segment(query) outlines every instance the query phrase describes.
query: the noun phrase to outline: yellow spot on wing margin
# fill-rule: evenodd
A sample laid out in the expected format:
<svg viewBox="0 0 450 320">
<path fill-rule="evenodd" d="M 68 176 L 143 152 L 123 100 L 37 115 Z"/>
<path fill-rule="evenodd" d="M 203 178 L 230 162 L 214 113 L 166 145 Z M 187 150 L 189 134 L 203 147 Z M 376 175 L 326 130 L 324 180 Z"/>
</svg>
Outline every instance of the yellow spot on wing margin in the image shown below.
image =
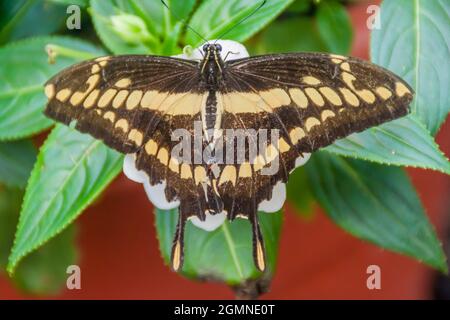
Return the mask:
<svg viewBox="0 0 450 320">
<path fill-rule="evenodd" d="M 390 98 L 392 96 L 392 92 L 388 89 L 385 87 L 381 86 L 376 89 L 376 93 L 384 100 L 386 100 Z"/>
<path fill-rule="evenodd" d="M 239 177 L 242 178 L 247 178 L 252 176 L 252 173 L 251 166 L 248 162 L 244 162 L 240 165 L 239 172 Z"/>
<path fill-rule="evenodd" d="M 53 84 L 50 84 L 46 85 L 44 90 L 46 95 L 48 99 L 52 99 L 54 97 L 55 93 L 55 86 Z"/>
<path fill-rule="evenodd" d="M 153 140 L 151 139 L 146 143 L 145 148 L 145 149 L 148 155 L 156 155 L 158 146 L 156 142 Z"/>
<path fill-rule="evenodd" d="M 335 115 L 335 113 L 333 111 L 329 110 L 324 110 L 321 114 L 322 121 L 324 121 L 328 118 L 334 117 Z"/>
<path fill-rule="evenodd" d="M 70 89 L 66 88 L 61 90 L 56 94 L 56 99 L 62 102 L 68 101 L 67 100 L 71 94 L 72 93 Z"/>
<path fill-rule="evenodd" d="M 181 166 L 180 173 L 180 177 L 183 179 L 188 179 L 192 178 L 192 172 L 190 167 L 187 163 L 183 163 Z"/>
<path fill-rule="evenodd" d="M 312 117 L 310 117 L 306 119 L 305 123 L 305 127 L 308 132 L 315 126 L 320 125 L 321 122 L 316 118 Z"/>
<path fill-rule="evenodd" d="M 396 85 L 396 92 L 397 96 L 402 97 L 406 94 L 408 94 L 412 92 L 401 82 L 397 82 Z"/>
<path fill-rule="evenodd" d="M 127 120 L 125 119 L 120 119 L 116 122 L 115 127 L 115 128 L 119 128 L 122 129 L 123 132 L 127 133 L 129 128 L 129 125 Z"/>
<path fill-rule="evenodd" d="M 227 165 L 223 170 L 219 179 L 219 183 L 218 184 L 219 186 L 229 181 L 235 186 L 236 180 L 236 169 L 235 167 L 231 165 Z"/>
</svg>

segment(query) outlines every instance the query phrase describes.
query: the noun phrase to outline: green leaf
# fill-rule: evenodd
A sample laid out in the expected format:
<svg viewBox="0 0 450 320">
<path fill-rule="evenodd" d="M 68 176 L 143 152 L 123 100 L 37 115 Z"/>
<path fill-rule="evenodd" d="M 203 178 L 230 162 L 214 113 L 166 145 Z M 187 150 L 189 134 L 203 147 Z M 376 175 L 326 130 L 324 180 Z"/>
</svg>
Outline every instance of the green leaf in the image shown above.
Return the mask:
<svg viewBox="0 0 450 320">
<path fill-rule="evenodd" d="M 20 140 L 22 141 L 0 142 L 0 182 L 8 186 L 11 186 L 23 188 L 25 187 L 30 173 L 36 158 L 36 149 L 30 140 Z"/>
<path fill-rule="evenodd" d="M 14 240 L 14 233 L 17 223 L 21 206 L 23 195 L 23 191 L 17 188 L 6 187 L 0 184 L 0 271 L 4 271 L 6 267 L 9 253 Z"/>
<path fill-rule="evenodd" d="M 286 10 L 287 13 L 299 14 L 303 14 L 308 12 L 311 9 L 313 0 L 295 0 Z"/>
<path fill-rule="evenodd" d="M 339 155 L 367 160 L 379 163 L 400 166 L 410 166 L 436 170 L 445 173 L 450 174 L 450 163 L 441 151 L 423 124 L 412 115 L 396 120 L 364 131 L 360 133 L 353 134 L 346 138 L 337 141 L 332 145 L 324 149 L 325 150 Z"/>
<path fill-rule="evenodd" d="M 450 2 L 445 0 L 399 0 L 397 1 L 384 1 L 380 9 L 381 15 L 381 28 L 372 32 L 371 47 L 371 56 L 373 62 L 383 66 L 396 73 L 407 81 L 417 93 L 412 104 L 412 109 L 426 125 L 434 136 L 450 111 L 450 92 L 447 87 L 450 82 L 450 26 Z"/>
<path fill-rule="evenodd" d="M 294 1 L 292 0 L 287 0 L 267 1 L 266 4 L 255 13 L 249 17 L 248 16 L 263 2 L 259 0 L 231 0 L 225 1 L 205 0 L 195 12 L 190 23 L 191 27 L 208 40 L 215 39 L 220 36 L 226 31 L 231 30 L 223 38 L 243 42 L 259 31 L 273 20 L 286 8 Z M 186 42 L 194 47 L 204 41 L 189 29 L 186 34 Z M 248 17 L 243 23 L 237 25 L 238 22 L 246 17 Z"/>
<path fill-rule="evenodd" d="M 303 217 L 308 218 L 314 215 L 314 210 L 313 212 L 314 204 L 314 197 L 310 186 L 308 182 L 305 166 L 295 168 L 294 172 L 289 175 L 289 179 L 286 187 L 287 189 L 287 199 L 290 204 L 292 204 L 298 214 Z"/>
<path fill-rule="evenodd" d="M 68 266 L 76 264 L 78 257 L 78 252 L 75 243 L 76 227 L 72 225 L 56 236 L 43 246 L 25 258 L 15 272 L 13 280 L 20 289 L 26 292 L 38 295 L 58 294 L 64 287 L 69 276 L 66 272 Z"/>
<path fill-rule="evenodd" d="M 62 29 L 65 25 L 65 22 L 67 17 L 66 10 L 47 1 L 23 0 L 17 0 L 13 1 L 0 1 L 0 45 L 15 40 L 29 37 L 50 34 Z M 42 17 L 51 17 L 51 19 L 42 19 Z"/>
<path fill-rule="evenodd" d="M 34 294 L 54 294 L 59 292 L 65 283 L 67 278 L 66 270 L 68 266 L 76 263 L 77 257 L 77 253 L 75 245 L 74 228 L 70 228 L 50 241 L 44 246 L 26 258 L 17 269 L 13 279 L 14 283 L 24 291 Z M 11 188 L 4 188 L 0 186 L 0 271 L 4 271 L 7 262 L 8 254 L 14 241 L 14 232 L 19 218 L 19 214 L 23 195 L 23 191 Z"/>
<path fill-rule="evenodd" d="M 33 170 L 27 187 L 13 248 L 9 258 L 8 272 L 12 273 L 20 259 L 66 228 L 106 187 L 111 181 L 122 169 L 122 156 L 107 147 L 100 141 L 62 125 L 58 125 L 51 133 L 40 150 L 37 161 Z"/>
<path fill-rule="evenodd" d="M 254 54 L 279 53 L 294 52 L 312 52 L 327 51 L 326 45 L 318 32 L 314 26 L 314 20 L 310 17 L 299 17 L 297 18 L 290 18 L 276 21 L 267 26 L 256 38 L 249 41 L 249 50 Z M 286 35 L 296 33 L 296 36 L 291 38 L 290 41 L 286 41 Z M 306 32 L 302 31 L 309 30 Z"/>
<path fill-rule="evenodd" d="M 147 29 L 144 20 L 139 17 L 135 15 L 127 14 L 121 14 L 119 15 L 111 16 L 110 21 L 115 32 L 126 42 L 132 44 L 139 44 L 145 42 L 151 38 L 150 34 Z"/>
<path fill-rule="evenodd" d="M 68 6 L 73 5 L 77 5 L 80 7 L 84 8 L 88 6 L 89 0 L 46 0 L 57 4 L 59 4 Z"/>
<path fill-rule="evenodd" d="M 2 64 L 0 71 L 0 115 L 0 140 L 18 139 L 29 136 L 47 128 L 52 124 L 51 120 L 44 116 L 43 110 L 47 100 L 44 93 L 43 84 L 52 76 L 66 67 L 89 56 L 101 55 L 103 51 L 88 43 L 83 41 L 65 37 L 43 37 L 27 40 L 23 40 L 0 48 L 0 60 Z M 57 56 L 54 64 L 49 64 L 45 49 L 48 44 L 54 44 L 72 50 L 72 55 L 68 56 L 61 54 Z"/>
<path fill-rule="evenodd" d="M 404 171 L 399 168 L 382 166 L 363 161 L 348 159 L 336 156 L 331 156 L 324 152 L 317 152 L 311 159 L 306 166 L 315 197 L 333 221 L 345 230 L 359 238 L 367 240 L 387 249 L 410 256 L 444 272 L 447 271 L 446 259 L 436 235 L 424 212 L 422 205 L 413 187 Z"/>
<path fill-rule="evenodd" d="M 237 219 L 232 222 L 225 221 L 223 225 L 210 233 L 194 226 L 190 221 L 186 224 L 185 239 L 185 249 L 184 264 L 181 273 L 187 277 L 200 279 L 207 278 L 225 282 L 231 285 L 242 284 L 245 280 L 257 278 L 262 275 L 254 266 L 252 254 L 252 237 L 250 224 L 247 220 Z M 268 272 L 273 273 L 275 266 L 278 249 L 278 245 L 282 220 L 282 214 L 278 213 L 259 213 L 259 219 L 265 242 L 268 266 Z M 168 211 L 156 210 L 156 225 L 161 252 L 165 262 L 169 264 L 173 236 L 178 218 L 178 209 Z"/>
<path fill-rule="evenodd" d="M 353 33 L 353 31 L 350 18 L 345 7 L 337 1 L 321 1 L 318 7 L 317 16 L 317 23 L 318 29 L 327 47 L 328 51 L 339 54 L 345 55 L 349 53 L 351 48 Z"/>
<path fill-rule="evenodd" d="M 134 0 L 130 1 L 120 0 L 91 0 L 91 13 L 95 29 L 100 38 L 106 47 L 115 54 L 159 54 L 161 50 L 161 44 L 160 37 L 162 37 L 164 31 L 164 27 L 170 28 L 170 26 L 164 26 L 163 5 L 158 1 L 140 1 Z M 119 24 L 113 23 L 114 19 L 124 19 L 121 17 L 129 17 L 133 16 L 135 21 L 140 21 L 127 27 L 126 24 Z M 136 29 L 136 25 L 141 26 Z M 136 42 L 136 38 L 141 39 Z M 135 35 L 132 34 L 134 30 Z"/>
<path fill-rule="evenodd" d="M 146 21 L 146 23 L 151 33 L 163 38 L 167 38 L 172 37 L 172 33 L 173 29 L 177 28 L 184 22 L 180 20 L 186 20 L 196 4 L 196 0 L 185 0 L 181 1 L 175 0 L 166 0 L 165 2 L 169 5 L 170 11 L 164 7 L 160 1 L 131 0 L 129 1 L 130 5 L 127 10 L 139 16 Z"/>
</svg>

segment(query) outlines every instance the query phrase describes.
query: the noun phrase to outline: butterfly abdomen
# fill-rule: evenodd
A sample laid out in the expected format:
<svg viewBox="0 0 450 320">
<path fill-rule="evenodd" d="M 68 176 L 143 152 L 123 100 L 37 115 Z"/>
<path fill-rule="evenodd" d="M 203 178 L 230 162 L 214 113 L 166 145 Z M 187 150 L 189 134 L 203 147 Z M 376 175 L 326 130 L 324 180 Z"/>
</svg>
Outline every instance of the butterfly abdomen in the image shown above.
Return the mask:
<svg viewBox="0 0 450 320">
<path fill-rule="evenodd" d="M 204 126 L 208 132 L 209 131 L 210 131 L 217 127 L 216 123 L 217 119 L 217 101 L 216 97 L 215 92 L 214 90 L 210 90 L 207 98 L 206 103 L 204 110 L 205 116 L 204 114 L 205 121 Z M 208 136 L 212 136 L 213 132 L 209 132 Z"/>
</svg>

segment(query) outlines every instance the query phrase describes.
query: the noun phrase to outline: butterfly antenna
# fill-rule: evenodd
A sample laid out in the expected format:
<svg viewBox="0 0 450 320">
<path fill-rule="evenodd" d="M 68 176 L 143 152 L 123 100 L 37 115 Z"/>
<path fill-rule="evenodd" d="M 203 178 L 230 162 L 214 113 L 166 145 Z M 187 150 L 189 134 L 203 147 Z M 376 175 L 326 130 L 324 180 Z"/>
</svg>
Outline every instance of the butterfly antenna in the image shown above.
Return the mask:
<svg viewBox="0 0 450 320">
<path fill-rule="evenodd" d="M 253 15 L 266 4 L 267 0 L 263 0 L 259 6 L 247 16 L 242 19 L 236 24 L 234 26 L 227 30 L 219 36 L 217 38 L 216 42 L 231 31 L 235 28 L 241 24 Z"/>
<path fill-rule="evenodd" d="M 169 7 L 164 0 L 161 0 L 162 3 L 170 12 L 176 19 L 181 21 L 185 21 L 185 19 L 182 19 L 173 12 Z M 186 27 L 190 29 L 192 31 L 200 38 L 206 42 L 208 42 L 208 40 L 206 39 L 194 29 L 186 22 L 185 23 Z"/>
</svg>

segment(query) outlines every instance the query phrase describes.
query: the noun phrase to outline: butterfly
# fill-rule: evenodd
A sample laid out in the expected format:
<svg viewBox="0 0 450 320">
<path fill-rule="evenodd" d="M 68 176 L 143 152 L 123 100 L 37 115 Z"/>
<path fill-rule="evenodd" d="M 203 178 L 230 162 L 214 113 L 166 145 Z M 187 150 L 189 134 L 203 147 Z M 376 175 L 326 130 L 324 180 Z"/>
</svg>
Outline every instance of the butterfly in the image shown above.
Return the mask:
<svg viewBox="0 0 450 320">
<path fill-rule="evenodd" d="M 45 112 L 47 116 L 68 125 L 75 120 L 75 128 L 103 141 L 108 146 L 124 154 L 135 154 L 135 166 L 146 173 L 151 186 L 165 182 L 165 195 L 168 201 L 180 200 L 179 216 L 171 253 L 171 267 L 177 271 L 182 268 L 184 254 L 183 243 L 185 222 L 193 216 L 205 221 L 206 214 L 225 212 L 229 221 L 241 216 L 250 220 L 253 238 L 253 256 L 256 267 L 263 272 L 266 268 L 266 255 L 257 213 L 258 206 L 262 201 L 271 199 L 274 186 L 280 182 L 286 182 L 297 158 L 331 144 L 335 140 L 408 114 L 414 92 L 406 82 L 386 69 L 356 58 L 324 53 L 303 53 L 271 54 L 231 60 L 221 59 L 221 44 L 208 42 L 203 47 L 203 59 L 196 61 L 162 56 L 140 55 L 106 56 L 76 64 L 58 73 L 45 84 L 45 92 L 49 100 Z M 257 143 L 248 137 L 239 147 L 236 138 L 227 129 L 239 129 L 243 132 L 266 130 L 278 133 L 259 145 L 254 155 L 249 150 Z M 231 162 L 218 161 L 219 139 L 234 147 Z M 173 133 L 180 129 L 189 136 L 188 145 L 190 152 L 174 152 L 180 142 L 173 139 Z M 196 123 L 200 125 L 202 138 L 200 152 L 195 142 Z M 276 162 L 279 168 L 270 174 L 262 173 Z M 243 161 L 236 161 L 237 153 L 243 150 Z M 205 149 L 209 152 L 207 157 L 201 157 Z M 200 155 L 200 161 L 193 161 L 196 155 Z"/>
</svg>

